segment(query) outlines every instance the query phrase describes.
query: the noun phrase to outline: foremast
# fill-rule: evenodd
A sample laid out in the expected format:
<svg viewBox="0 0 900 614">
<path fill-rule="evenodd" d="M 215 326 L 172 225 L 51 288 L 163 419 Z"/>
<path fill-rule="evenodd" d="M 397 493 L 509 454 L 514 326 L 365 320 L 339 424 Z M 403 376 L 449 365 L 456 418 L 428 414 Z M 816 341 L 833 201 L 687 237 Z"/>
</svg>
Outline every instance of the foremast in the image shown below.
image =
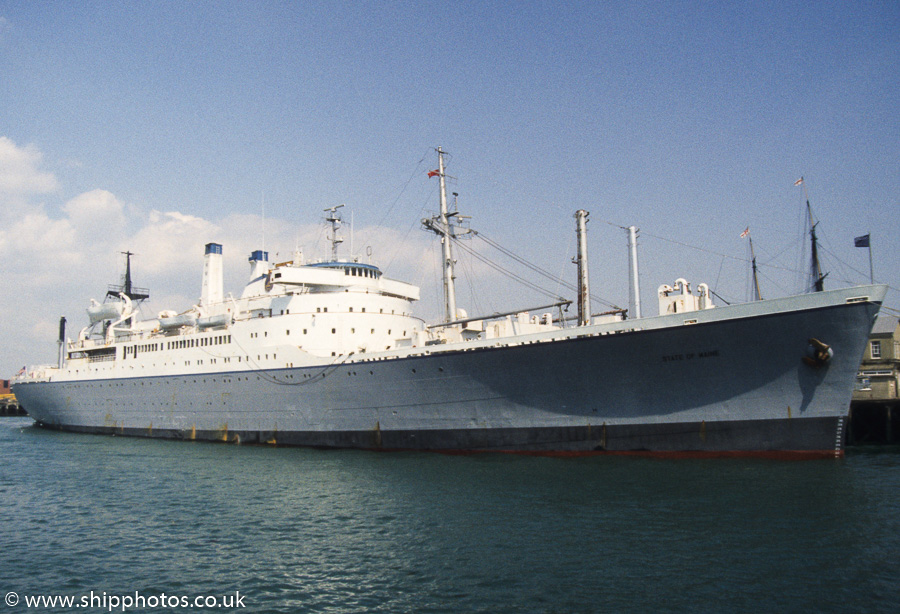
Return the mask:
<svg viewBox="0 0 900 614">
<path fill-rule="evenodd" d="M 804 196 L 806 201 L 806 205 L 810 228 L 811 255 L 810 274 L 814 291 L 819 292 L 824 291 L 824 280 L 828 273 L 823 274 L 818 255 L 818 249 L 816 231 L 817 222 L 815 222 L 813 216 L 806 186 L 802 176 L 795 184 L 803 187 Z"/>
<path fill-rule="evenodd" d="M 749 240 L 749 247 L 751 259 L 752 283 L 752 301 L 758 301 L 762 300 L 758 276 L 758 272 L 757 261 L 753 245 L 752 236 L 748 227 L 741 236 L 747 236 Z"/>
</svg>

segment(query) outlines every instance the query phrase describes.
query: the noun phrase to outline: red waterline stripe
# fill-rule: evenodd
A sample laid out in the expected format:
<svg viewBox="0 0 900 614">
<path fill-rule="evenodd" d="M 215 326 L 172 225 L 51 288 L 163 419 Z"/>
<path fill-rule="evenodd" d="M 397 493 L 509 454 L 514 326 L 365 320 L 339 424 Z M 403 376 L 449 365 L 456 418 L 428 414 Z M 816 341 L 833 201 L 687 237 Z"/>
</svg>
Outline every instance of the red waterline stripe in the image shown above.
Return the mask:
<svg viewBox="0 0 900 614">
<path fill-rule="evenodd" d="M 755 458 L 775 460 L 812 460 L 840 458 L 844 457 L 844 450 L 746 450 L 724 451 L 652 451 L 648 450 L 626 451 L 538 451 L 516 450 L 429 450 L 371 449 L 377 451 L 400 452 L 404 451 L 431 452 L 448 455 L 499 454 L 546 457 L 569 458 L 603 456 L 629 456 L 665 459 L 706 459 L 729 458 Z"/>
</svg>

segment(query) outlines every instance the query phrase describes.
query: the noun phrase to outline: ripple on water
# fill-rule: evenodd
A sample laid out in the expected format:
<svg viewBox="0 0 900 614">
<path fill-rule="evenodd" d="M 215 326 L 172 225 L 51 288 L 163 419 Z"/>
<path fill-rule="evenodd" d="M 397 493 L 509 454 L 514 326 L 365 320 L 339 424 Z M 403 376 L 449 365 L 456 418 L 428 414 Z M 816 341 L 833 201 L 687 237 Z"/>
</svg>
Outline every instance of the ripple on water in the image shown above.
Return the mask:
<svg viewBox="0 0 900 614">
<path fill-rule="evenodd" d="M 197 444 L 57 433 L 29 427 L 27 419 L 0 420 L 0 496 L 5 508 L 0 538 L 5 564 L 0 567 L 0 585 L 23 593 L 162 592 L 193 595 L 241 592 L 254 612 L 547 612 L 731 610 L 746 611 L 893 611 L 900 598 L 896 577 L 900 569 L 900 450 L 877 453 L 854 451 L 841 461 L 787 462 L 750 460 L 670 461 L 633 458 L 554 459 L 489 455 L 385 454 Z"/>
</svg>

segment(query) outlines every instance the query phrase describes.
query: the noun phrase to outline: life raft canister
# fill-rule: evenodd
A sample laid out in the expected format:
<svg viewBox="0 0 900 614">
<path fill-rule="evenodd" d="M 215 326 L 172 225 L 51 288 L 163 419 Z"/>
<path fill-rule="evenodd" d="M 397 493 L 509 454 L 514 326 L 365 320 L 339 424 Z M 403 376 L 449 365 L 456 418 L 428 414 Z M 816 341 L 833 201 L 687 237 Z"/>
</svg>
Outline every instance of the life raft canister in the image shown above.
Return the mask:
<svg viewBox="0 0 900 614">
<path fill-rule="evenodd" d="M 834 353 L 831 347 L 818 339 L 809 338 L 806 353 L 803 357 L 803 361 L 807 364 L 815 368 L 821 367 L 827 364 L 832 358 Z"/>
</svg>

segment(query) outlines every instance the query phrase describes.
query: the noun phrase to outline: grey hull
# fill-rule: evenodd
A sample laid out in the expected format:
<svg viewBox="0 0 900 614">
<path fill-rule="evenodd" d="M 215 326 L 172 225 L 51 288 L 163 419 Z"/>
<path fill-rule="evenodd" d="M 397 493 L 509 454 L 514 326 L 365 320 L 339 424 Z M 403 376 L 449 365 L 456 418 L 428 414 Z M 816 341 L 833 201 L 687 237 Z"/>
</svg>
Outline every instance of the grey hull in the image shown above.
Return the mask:
<svg viewBox="0 0 900 614">
<path fill-rule="evenodd" d="M 809 451 L 840 454 L 852 387 L 878 305 L 875 301 L 851 302 L 801 299 L 818 306 L 757 312 L 727 308 L 695 324 L 580 336 L 562 340 L 444 352 L 405 358 L 327 365 L 311 368 L 83 381 L 18 383 L 15 395 L 39 424 L 60 429 L 133 435 L 352 448 L 467 451 L 576 452 L 732 452 Z M 812 337 L 831 345 L 834 358 L 820 366 L 805 362 Z"/>
</svg>

